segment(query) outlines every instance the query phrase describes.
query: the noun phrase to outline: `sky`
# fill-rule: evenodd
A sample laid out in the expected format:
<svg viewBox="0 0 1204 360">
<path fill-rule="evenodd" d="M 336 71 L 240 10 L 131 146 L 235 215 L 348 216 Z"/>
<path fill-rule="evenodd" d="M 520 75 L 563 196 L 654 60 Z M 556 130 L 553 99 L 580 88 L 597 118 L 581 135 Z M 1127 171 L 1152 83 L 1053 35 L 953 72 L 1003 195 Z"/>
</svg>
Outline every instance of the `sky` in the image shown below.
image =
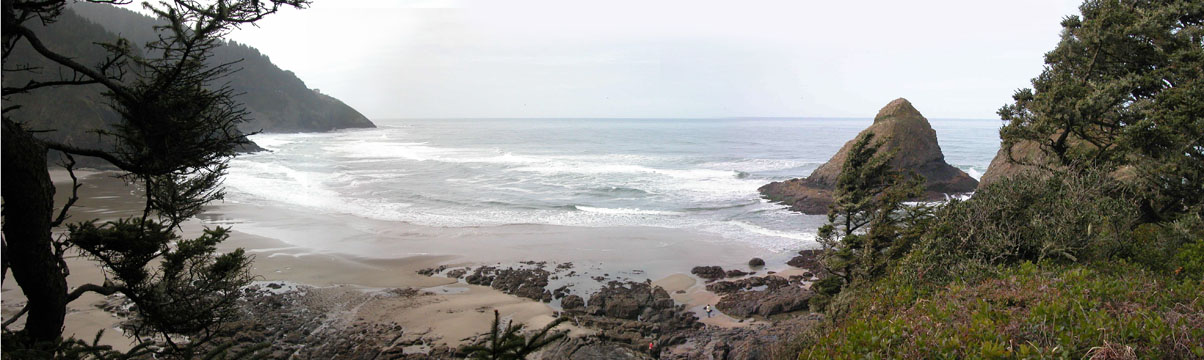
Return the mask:
<svg viewBox="0 0 1204 360">
<path fill-rule="evenodd" d="M 1043 69 L 1043 55 L 1057 44 L 1062 18 L 1077 13 L 1078 1 L 1059 0 L 839 1 L 721 1 L 699 0 L 635 1 L 514 0 L 498 1 L 416 0 L 316 0 L 308 10 L 286 10 L 230 34 L 230 39 L 255 46 L 281 68 L 295 72 L 308 86 L 341 99 L 370 118 L 545 117 L 659 117 L 682 118 L 745 117 L 870 117 L 894 98 L 906 97 L 928 118 L 994 119 L 996 110 Z"/>
</svg>

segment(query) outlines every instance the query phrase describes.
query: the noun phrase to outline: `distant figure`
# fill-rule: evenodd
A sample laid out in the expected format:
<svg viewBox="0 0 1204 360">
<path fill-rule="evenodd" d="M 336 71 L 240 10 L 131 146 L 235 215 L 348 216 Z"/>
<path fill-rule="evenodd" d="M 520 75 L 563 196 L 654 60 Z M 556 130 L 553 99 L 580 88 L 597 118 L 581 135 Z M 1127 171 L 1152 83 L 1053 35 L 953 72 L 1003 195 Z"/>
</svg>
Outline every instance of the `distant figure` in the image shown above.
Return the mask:
<svg viewBox="0 0 1204 360">
<path fill-rule="evenodd" d="M 709 304 L 704 306 L 704 310 L 709 318 L 711 317 L 711 314 L 712 310 Z"/>
</svg>

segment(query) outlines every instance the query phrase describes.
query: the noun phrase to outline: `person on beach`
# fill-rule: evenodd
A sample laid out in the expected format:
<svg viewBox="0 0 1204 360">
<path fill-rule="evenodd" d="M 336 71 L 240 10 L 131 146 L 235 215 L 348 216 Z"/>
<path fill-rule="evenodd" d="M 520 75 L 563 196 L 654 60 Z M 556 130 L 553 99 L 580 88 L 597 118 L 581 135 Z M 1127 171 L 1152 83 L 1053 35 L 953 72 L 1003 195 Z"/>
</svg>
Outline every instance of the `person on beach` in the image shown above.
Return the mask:
<svg viewBox="0 0 1204 360">
<path fill-rule="evenodd" d="M 704 311 L 706 312 L 708 319 L 709 317 L 710 319 L 712 310 L 709 304 L 708 304 L 704 306 Z"/>
</svg>

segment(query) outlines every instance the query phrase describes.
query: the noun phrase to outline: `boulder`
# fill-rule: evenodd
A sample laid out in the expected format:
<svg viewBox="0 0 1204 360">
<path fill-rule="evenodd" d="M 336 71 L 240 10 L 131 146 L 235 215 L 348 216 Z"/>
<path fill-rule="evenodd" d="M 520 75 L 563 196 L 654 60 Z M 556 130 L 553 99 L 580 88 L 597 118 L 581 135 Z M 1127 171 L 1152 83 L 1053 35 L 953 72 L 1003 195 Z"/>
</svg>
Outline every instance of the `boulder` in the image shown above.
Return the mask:
<svg viewBox="0 0 1204 360">
<path fill-rule="evenodd" d="M 900 98 L 889 103 L 877 113 L 872 125 L 858 134 L 857 138 L 868 132 L 875 133 L 875 139 L 887 141 L 881 150 L 897 149 L 898 153 L 891 163 L 893 168 L 905 171 L 913 171 L 926 179 L 924 200 L 942 200 L 948 194 L 973 192 L 978 182 L 962 171 L 946 163 L 935 133 L 928 121 L 906 99 Z M 770 183 L 758 189 L 768 199 L 790 205 L 793 210 L 811 214 L 825 214 L 833 201 L 832 192 L 848 154 L 855 142 L 856 138 L 850 140 L 827 162 L 822 165 L 806 178 Z"/>
<path fill-rule="evenodd" d="M 695 266 L 691 271 L 691 273 L 705 279 L 710 280 L 723 279 L 726 275 L 724 271 L 720 266 Z"/>
<path fill-rule="evenodd" d="M 725 273 L 726 277 L 732 278 L 733 277 L 739 277 L 751 274 L 753 274 L 736 269 L 730 269 L 732 270 L 727 270 Z"/>
<path fill-rule="evenodd" d="M 580 296 L 576 295 L 569 295 L 564 297 L 561 303 L 563 310 L 574 310 L 583 308 L 585 305 L 584 299 Z"/>
<path fill-rule="evenodd" d="M 765 264 L 764 260 L 760 258 L 752 258 L 748 263 L 750 267 L 755 268 L 764 266 Z"/>
<path fill-rule="evenodd" d="M 798 252 L 798 256 L 796 256 L 786 263 L 791 266 L 815 271 L 820 269 L 818 256 L 823 252 L 820 250 L 802 250 Z"/>
</svg>

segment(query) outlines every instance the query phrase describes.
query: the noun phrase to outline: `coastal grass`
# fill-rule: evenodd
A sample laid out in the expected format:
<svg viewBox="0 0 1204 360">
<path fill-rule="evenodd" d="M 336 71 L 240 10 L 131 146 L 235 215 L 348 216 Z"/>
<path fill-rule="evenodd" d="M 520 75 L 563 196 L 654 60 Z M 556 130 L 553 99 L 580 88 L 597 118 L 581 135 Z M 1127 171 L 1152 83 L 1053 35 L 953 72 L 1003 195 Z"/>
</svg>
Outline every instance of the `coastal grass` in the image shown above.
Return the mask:
<svg viewBox="0 0 1204 360">
<path fill-rule="evenodd" d="M 1123 261 L 1112 263 L 1076 264 L 1032 263 L 995 267 L 987 278 L 974 282 L 954 281 L 942 286 L 915 282 L 897 273 L 840 294 L 830 309 L 834 320 L 788 344 L 784 354 L 796 354 L 799 359 L 824 358 L 1044 358 L 1204 358 L 1204 281 L 1187 276 L 1150 270 L 1143 266 Z"/>
</svg>

